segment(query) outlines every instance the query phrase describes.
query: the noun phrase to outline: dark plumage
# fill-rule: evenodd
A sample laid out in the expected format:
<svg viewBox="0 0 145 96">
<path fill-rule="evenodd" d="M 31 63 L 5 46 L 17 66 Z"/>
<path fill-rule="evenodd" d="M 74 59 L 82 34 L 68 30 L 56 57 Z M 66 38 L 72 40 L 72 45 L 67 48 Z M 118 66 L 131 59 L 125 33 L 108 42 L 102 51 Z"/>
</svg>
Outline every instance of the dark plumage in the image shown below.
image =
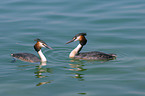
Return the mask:
<svg viewBox="0 0 145 96">
<path fill-rule="evenodd" d="M 42 46 L 43 47 L 47 48 L 52 49 L 52 48 L 48 46 L 45 42 L 39 39 L 35 39 L 35 41 L 37 41 L 35 45 L 34 46 L 35 51 L 37 52 L 40 57 L 39 59 L 37 56 L 36 56 L 30 53 L 19 53 L 11 54 L 11 56 L 17 59 L 19 59 L 23 61 L 35 63 L 33 62 L 46 62 L 47 60 L 45 56 L 43 54 L 41 50 Z"/>
<path fill-rule="evenodd" d="M 91 51 L 93 52 L 88 52 L 80 53 L 73 58 L 79 59 L 92 60 L 111 60 L 116 58 L 116 55 L 114 54 L 108 54 L 101 52 L 95 51 Z"/>
<path fill-rule="evenodd" d="M 80 52 L 84 45 L 86 45 L 87 41 L 86 37 L 85 39 L 86 33 L 80 33 L 76 35 L 75 35 L 72 40 L 68 41 L 66 44 L 70 43 L 74 41 L 79 41 L 79 45 L 70 53 L 69 57 L 71 58 L 78 59 L 93 60 L 111 60 L 116 58 L 117 56 L 114 54 L 108 54 L 101 52 L 96 51 L 88 52 L 80 53 Z"/>
<path fill-rule="evenodd" d="M 30 53 L 14 53 L 16 54 L 11 54 L 12 57 L 19 59 L 23 61 L 35 63 L 33 62 L 40 62 L 41 60 L 36 56 Z"/>
</svg>

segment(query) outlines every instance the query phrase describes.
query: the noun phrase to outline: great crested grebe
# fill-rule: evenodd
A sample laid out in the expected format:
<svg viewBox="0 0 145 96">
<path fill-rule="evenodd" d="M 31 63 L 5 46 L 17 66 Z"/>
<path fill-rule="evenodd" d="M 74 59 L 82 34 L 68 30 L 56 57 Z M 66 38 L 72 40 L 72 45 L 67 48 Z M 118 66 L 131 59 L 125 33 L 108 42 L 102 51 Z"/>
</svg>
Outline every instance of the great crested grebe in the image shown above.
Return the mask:
<svg viewBox="0 0 145 96">
<path fill-rule="evenodd" d="M 79 45 L 73 50 L 71 52 L 69 56 L 71 58 L 78 59 L 93 60 L 111 60 L 116 58 L 117 56 L 114 54 L 108 54 L 101 52 L 96 51 L 88 52 L 80 53 L 80 52 L 83 47 L 87 42 L 87 41 L 86 37 L 85 39 L 86 33 L 80 33 L 76 35 L 75 35 L 72 40 L 68 41 L 66 44 L 70 43 L 74 41 L 79 41 Z"/>
<path fill-rule="evenodd" d="M 37 52 L 40 57 L 40 59 L 36 56 L 30 53 L 19 53 L 11 54 L 12 57 L 19 59 L 23 61 L 35 63 L 33 62 L 46 62 L 47 60 L 45 56 L 43 54 L 41 50 L 42 46 L 43 47 L 47 48 L 52 49 L 52 48 L 48 46 L 45 42 L 39 39 L 37 39 L 33 40 L 38 42 L 34 45 L 35 52 L 36 50 Z"/>
</svg>

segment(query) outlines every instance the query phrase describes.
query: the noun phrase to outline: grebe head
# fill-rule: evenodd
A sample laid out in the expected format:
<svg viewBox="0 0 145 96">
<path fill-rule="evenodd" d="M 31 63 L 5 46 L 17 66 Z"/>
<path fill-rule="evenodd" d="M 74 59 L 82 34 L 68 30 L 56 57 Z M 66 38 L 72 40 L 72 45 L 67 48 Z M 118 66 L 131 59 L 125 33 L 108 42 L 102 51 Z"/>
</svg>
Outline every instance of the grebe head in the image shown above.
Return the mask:
<svg viewBox="0 0 145 96">
<path fill-rule="evenodd" d="M 87 39 L 84 37 L 88 34 L 84 33 L 80 33 L 76 35 L 75 35 L 72 40 L 68 41 L 66 44 L 70 43 L 74 41 L 80 41 L 81 46 L 82 45 L 85 45 L 87 43 Z"/>
<path fill-rule="evenodd" d="M 52 49 L 52 48 L 48 46 L 45 42 L 39 39 L 37 39 L 33 40 L 38 42 L 34 45 L 34 48 L 37 52 L 40 51 L 41 48 L 43 47 L 47 48 Z"/>
</svg>

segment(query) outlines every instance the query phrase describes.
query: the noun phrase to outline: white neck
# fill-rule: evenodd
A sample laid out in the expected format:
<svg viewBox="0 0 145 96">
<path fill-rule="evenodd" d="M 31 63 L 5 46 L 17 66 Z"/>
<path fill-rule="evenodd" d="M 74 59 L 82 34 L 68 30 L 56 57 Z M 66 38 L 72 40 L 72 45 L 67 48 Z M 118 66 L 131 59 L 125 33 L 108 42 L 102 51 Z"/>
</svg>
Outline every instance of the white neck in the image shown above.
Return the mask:
<svg viewBox="0 0 145 96">
<path fill-rule="evenodd" d="M 81 49 L 83 47 L 80 43 L 70 54 L 69 56 L 70 58 L 74 58 L 77 53 L 78 55 L 78 53 Z"/>
<path fill-rule="evenodd" d="M 41 62 L 46 62 L 47 60 L 45 56 L 44 55 L 41 50 L 39 52 L 38 50 L 39 57 L 40 55 Z"/>
</svg>

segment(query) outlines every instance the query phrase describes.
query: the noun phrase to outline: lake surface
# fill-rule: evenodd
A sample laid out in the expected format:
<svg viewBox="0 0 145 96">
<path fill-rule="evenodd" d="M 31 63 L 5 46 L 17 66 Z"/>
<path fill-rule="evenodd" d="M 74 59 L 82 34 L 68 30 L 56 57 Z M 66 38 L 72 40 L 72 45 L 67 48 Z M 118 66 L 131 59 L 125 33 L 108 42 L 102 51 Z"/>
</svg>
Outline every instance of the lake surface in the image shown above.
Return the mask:
<svg viewBox="0 0 145 96">
<path fill-rule="evenodd" d="M 145 0 L 1 0 L 0 7 L 0 47 L 1 53 L 0 58 L 0 96 L 145 96 L 145 5 Z M 102 61 L 71 60 L 68 56 L 70 51 L 74 49 L 77 46 L 78 42 L 74 42 L 67 45 L 65 43 L 73 38 L 71 37 L 81 32 L 87 33 L 87 37 L 88 41 L 82 50 L 82 52 L 91 51 L 99 51 L 107 53 L 113 53 L 117 54 L 117 58 L 106 62 Z M 30 63 L 21 61 L 11 62 L 13 60 L 10 54 L 12 53 L 25 52 L 32 53 L 37 55 L 33 48 L 35 38 L 39 38 L 45 41 L 53 50 L 46 49 L 44 48 L 42 49 L 48 61 L 46 66 L 42 66 L 38 63 Z"/>
</svg>

